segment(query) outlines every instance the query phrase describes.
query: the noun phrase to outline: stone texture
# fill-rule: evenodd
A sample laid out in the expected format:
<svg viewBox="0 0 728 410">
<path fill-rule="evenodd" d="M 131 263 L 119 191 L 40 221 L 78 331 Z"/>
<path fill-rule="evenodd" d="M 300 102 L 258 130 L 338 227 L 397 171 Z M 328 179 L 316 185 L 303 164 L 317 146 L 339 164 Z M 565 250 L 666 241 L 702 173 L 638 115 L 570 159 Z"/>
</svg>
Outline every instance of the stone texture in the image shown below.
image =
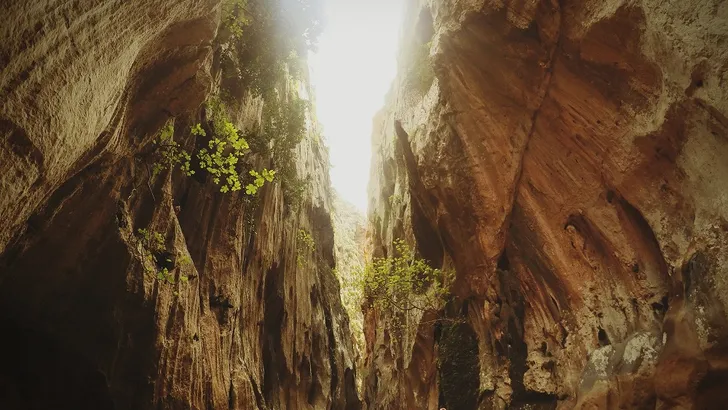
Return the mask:
<svg viewBox="0 0 728 410">
<path fill-rule="evenodd" d="M 337 194 L 334 200 L 333 220 L 336 260 L 337 261 L 336 272 L 341 284 L 341 299 L 349 317 L 351 332 L 357 358 L 357 365 L 362 364 L 364 347 L 363 316 L 361 307 L 362 291 L 359 281 L 360 276 L 366 264 L 366 218 L 363 212 Z"/>
<path fill-rule="evenodd" d="M 407 6 L 400 71 L 386 106 L 375 121 L 369 215 L 371 240 L 376 255 L 387 255 L 393 239 L 401 236 L 417 244 L 419 252 L 435 266 L 454 267 L 458 274 L 452 290 L 458 299 L 442 311 L 465 318 L 477 336 L 480 367 L 478 408 L 722 408 L 725 399 L 727 346 L 728 208 L 728 99 L 725 88 L 728 59 L 728 5 L 719 1 L 682 2 L 674 1 L 483 1 L 423 2 L 412 0 Z M 389 326 L 394 312 L 365 311 L 368 363 L 365 400 L 370 408 L 437 408 L 440 389 L 437 373 L 438 329 L 426 318 L 406 317 L 407 331 L 397 336 Z M 426 90 L 417 90 L 408 76 L 408 55 L 421 46 L 430 45 L 435 78 Z"/>
<path fill-rule="evenodd" d="M 0 2 L 4 23 L 0 29 L 0 188 L 0 303 L 5 358 L 0 363 L 0 408 L 107 409 L 358 409 L 352 344 L 333 269 L 335 265 L 326 148 L 316 141 L 313 128 L 296 150 L 298 174 L 312 179 L 300 208 L 286 203 L 279 184 L 265 187 L 254 200 L 242 194 L 223 194 L 199 172 L 193 179 L 168 171 L 151 181 L 145 154 L 156 131 L 171 117 L 175 117 L 176 138 L 190 146 L 188 129 L 203 118 L 200 106 L 220 76 L 213 65 L 219 8 L 218 1 L 194 0 L 49 2 Z M 135 233 L 142 228 L 161 233 L 176 283 L 166 283 L 145 272 L 149 267 Z M 249 99 L 240 109 L 240 128 L 251 128 L 260 115 L 260 100 Z M 299 229 L 306 229 L 316 241 L 316 252 L 303 253 L 296 239 Z M 266 158 L 246 158 L 257 169 L 270 165 Z"/>
</svg>

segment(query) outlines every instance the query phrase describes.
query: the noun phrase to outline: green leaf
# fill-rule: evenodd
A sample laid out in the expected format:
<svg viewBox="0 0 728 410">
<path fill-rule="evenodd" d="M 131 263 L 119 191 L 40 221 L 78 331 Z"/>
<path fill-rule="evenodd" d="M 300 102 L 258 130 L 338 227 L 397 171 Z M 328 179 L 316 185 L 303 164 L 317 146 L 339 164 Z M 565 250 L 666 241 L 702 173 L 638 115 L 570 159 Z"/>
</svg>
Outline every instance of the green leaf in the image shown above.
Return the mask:
<svg viewBox="0 0 728 410">
<path fill-rule="evenodd" d="M 193 135 L 200 136 L 206 136 L 206 132 L 205 131 L 202 127 L 200 123 L 198 123 L 191 128 L 191 132 Z"/>
</svg>

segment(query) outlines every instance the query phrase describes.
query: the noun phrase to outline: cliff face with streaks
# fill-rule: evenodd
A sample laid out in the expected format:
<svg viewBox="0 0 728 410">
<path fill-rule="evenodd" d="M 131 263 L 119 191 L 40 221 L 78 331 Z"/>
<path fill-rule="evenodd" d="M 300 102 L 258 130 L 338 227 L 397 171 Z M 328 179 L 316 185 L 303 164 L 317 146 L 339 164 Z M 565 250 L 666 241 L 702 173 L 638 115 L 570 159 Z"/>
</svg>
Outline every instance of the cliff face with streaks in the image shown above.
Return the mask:
<svg viewBox="0 0 728 410">
<path fill-rule="evenodd" d="M 354 350 L 355 361 L 358 371 L 357 386 L 360 391 L 361 385 L 364 347 L 365 343 L 363 331 L 362 298 L 362 289 L 359 278 L 366 263 L 366 219 L 363 213 L 352 204 L 337 195 L 334 200 L 333 224 L 336 259 L 336 271 L 340 284 L 340 291 L 342 303 L 348 315 Z"/>
<path fill-rule="evenodd" d="M 143 154 L 166 121 L 175 117 L 175 138 L 187 147 L 195 144 L 187 129 L 206 118 L 201 103 L 218 87 L 220 76 L 216 38 L 221 8 L 216 0 L 183 0 L 66 2 L 49 0 L 36 2 L 0 2 L 4 23 L 0 29 L 0 259 L 0 301 L 4 354 L 0 362 L 0 408 L 109 409 L 291 409 L 358 408 L 352 346 L 333 268 L 335 264 L 328 173 L 328 154 L 311 129 L 295 149 L 297 175 L 309 181 L 299 207 L 289 202 L 278 183 L 268 184 L 253 198 L 239 192 L 223 194 L 199 172 L 192 178 L 167 170 L 152 179 Z M 155 256 L 171 276 L 160 280 L 146 256 L 139 229 L 158 234 L 162 250 Z M 240 130 L 253 128 L 260 117 L 262 101 L 247 97 L 233 115 Z M 297 236 L 302 229 L 314 239 L 316 247 L 305 253 Z M 271 165 L 265 155 L 245 158 L 256 170 Z"/>
<path fill-rule="evenodd" d="M 416 408 L 479 409 L 524 408 L 721 408 L 728 397 L 728 259 L 728 4 L 718 1 L 504 1 L 478 0 L 443 2 L 411 0 L 407 6 L 399 73 L 384 109 L 375 121 L 369 213 L 370 234 L 375 256 L 391 255 L 393 239 L 406 238 L 432 266 L 456 270 L 452 300 L 439 312 L 383 312 L 371 307 L 365 311 L 367 362 L 364 401 L 372 409 Z M 453 326 L 432 317 L 458 318 L 462 323 Z M 447 354 L 455 343 L 459 354 Z M 391 326 L 396 318 L 405 328 Z"/>
</svg>

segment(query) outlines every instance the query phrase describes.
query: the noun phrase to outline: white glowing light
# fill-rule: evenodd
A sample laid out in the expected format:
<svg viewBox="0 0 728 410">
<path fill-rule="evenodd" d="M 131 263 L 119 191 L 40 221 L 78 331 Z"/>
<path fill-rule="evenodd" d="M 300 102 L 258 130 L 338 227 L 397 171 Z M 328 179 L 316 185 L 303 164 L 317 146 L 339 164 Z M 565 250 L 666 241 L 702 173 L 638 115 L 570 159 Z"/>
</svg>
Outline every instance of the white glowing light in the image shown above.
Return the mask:
<svg viewBox="0 0 728 410">
<path fill-rule="evenodd" d="M 372 119 L 376 112 L 383 107 L 385 96 L 396 73 L 396 56 L 402 12 L 403 0 L 326 0 L 327 25 L 319 40 L 318 51 L 308 56 L 312 81 L 315 89 L 318 118 L 324 129 L 324 135 L 330 148 L 332 184 L 341 196 L 364 212 L 367 205 L 367 185 L 370 167 Z"/>
</svg>

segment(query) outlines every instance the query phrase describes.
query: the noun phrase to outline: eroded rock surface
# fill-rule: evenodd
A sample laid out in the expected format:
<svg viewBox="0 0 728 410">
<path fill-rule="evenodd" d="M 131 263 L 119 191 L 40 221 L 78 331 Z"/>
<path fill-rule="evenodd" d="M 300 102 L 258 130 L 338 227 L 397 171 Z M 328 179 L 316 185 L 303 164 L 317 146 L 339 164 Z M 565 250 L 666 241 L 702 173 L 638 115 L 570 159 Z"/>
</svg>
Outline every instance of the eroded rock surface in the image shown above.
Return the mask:
<svg viewBox="0 0 728 410">
<path fill-rule="evenodd" d="M 443 331 L 425 314 L 406 314 L 404 332 L 389 327 L 396 312 L 365 311 L 368 359 L 365 401 L 370 408 L 466 408 L 476 402 L 478 408 L 722 408 L 728 396 L 728 298 L 728 117 L 728 3 L 717 1 L 450 1 L 408 1 L 399 78 L 375 124 L 369 222 L 375 256 L 391 254 L 393 239 L 401 237 L 416 242 L 420 254 L 437 267 L 456 269 L 455 300 L 440 312 L 464 318 L 477 340 L 478 367 L 466 366 L 479 381 L 478 388 L 451 389 L 442 376 Z M 435 70 L 412 69 L 422 49 L 428 52 Z"/>
<path fill-rule="evenodd" d="M 0 100 L 0 303 L 5 357 L 0 362 L 0 408 L 109 409 L 293 409 L 358 408 L 351 340 L 335 276 L 327 152 L 310 133 L 296 149 L 298 174 L 311 179 L 300 207 L 287 203 L 278 184 L 262 188 L 255 200 L 238 193 L 223 194 L 200 173 L 191 178 L 169 170 L 152 179 L 144 154 L 156 132 L 173 116 L 178 140 L 191 145 L 188 130 L 205 115 L 200 106 L 219 79 L 214 42 L 220 18 L 218 0 L 93 1 L 77 2 L 49 1 L 0 3 Z M 161 234 L 164 251 L 159 256 L 175 283 L 154 277 L 160 266 L 150 267 L 139 238 L 139 228 Z M 239 128 L 251 128 L 260 116 L 260 100 L 248 99 L 241 110 Z M 309 233 L 316 243 L 315 252 L 303 252 L 296 238 L 301 229 Z M 255 166 L 265 167 L 267 159 L 254 157 Z"/>
</svg>

